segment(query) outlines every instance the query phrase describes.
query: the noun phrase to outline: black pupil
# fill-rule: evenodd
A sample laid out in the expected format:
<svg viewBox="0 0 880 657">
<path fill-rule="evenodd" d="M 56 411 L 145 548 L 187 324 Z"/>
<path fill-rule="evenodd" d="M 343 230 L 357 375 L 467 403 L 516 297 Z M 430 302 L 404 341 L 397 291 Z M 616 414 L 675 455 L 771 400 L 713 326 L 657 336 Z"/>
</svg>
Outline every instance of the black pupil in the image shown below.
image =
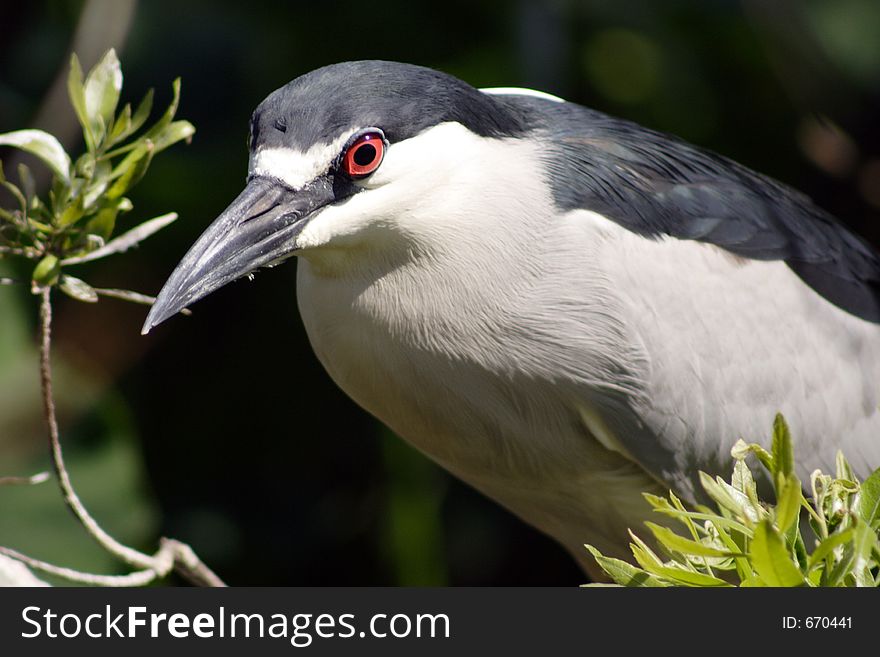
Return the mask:
<svg viewBox="0 0 880 657">
<path fill-rule="evenodd" d="M 356 149 L 353 155 L 353 159 L 356 164 L 360 166 L 367 166 L 373 162 L 377 155 L 376 147 L 373 145 L 365 142 Z"/>
</svg>

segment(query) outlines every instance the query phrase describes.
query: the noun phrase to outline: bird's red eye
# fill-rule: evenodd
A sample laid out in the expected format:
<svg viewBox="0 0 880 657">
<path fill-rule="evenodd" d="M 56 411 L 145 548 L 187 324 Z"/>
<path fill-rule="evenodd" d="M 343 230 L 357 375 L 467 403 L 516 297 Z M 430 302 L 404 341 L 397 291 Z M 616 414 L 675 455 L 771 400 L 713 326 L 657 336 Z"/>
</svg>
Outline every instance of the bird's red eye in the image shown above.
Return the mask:
<svg viewBox="0 0 880 657">
<path fill-rule="evenodd" d="M 378 132 L 366 132 L 355 139 L 347 149 L 342 159 L 341 167 L 346 174 L 352 178 L 362 178 L 374 172 L 381 164 L 384 156 L 385 144 L 383 135 Z"/>
</svg>

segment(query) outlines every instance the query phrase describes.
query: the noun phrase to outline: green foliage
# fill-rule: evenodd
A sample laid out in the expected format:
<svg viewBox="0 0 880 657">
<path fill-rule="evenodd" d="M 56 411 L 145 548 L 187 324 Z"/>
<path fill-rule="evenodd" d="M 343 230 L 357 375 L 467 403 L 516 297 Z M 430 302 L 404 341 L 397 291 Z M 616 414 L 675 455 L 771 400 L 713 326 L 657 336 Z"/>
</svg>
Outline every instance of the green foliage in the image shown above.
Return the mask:
<svg viewBox="0 0 880 657">
<path fill-rule="evenodd" d="M 156 154 L 182 140 L 190 140 L 195 128 L 187 121 L 173 121 L 180 98 L 180 79 L 174 80 L 172 102 L 155 124 L 141 132 L 152 110 L 153 94 L 151 89 L 133 112 L 129 103 L 117 112 L 122 84 L 122 71 L 115 53 L 111 48 L 84 78 L 77 56 L 72 56 L 67 86 L 69 98 L 83 132 L 86 151 L 73 162 L 55 137 L 43 131 L 31 129 L 0 134 L 0 146 L 12 146 L 38 157 L 53 173 L 52 185 L 45 198 L 38 196 L 31 171 L 23 164 L 18 166 L 19 185 L 6 179 L 0 162 L 0 183 L 17 200 L 17 209 L 0 209 L 0 257 L 22 257 L 34 261 L 31 279 L 34 290 L 55 285 L 69 296 L 87 302 L 97 301 L 99 292 L 84 282 L 67 274 L 67 267 L 126 250 L 177 218 L 174 213 L 152 219 L 114 238 L 117 218 L 134 207 L 126 195 L 144 175 Z M 114 295 L 138 302 L 143 297 L 114 290 Z"/>
<path fill-rule="evenodd" d="M 645 522 L 664 558 L 633 533 L 631 548 L 638 567 L 603 555 L 592 546 L 586 546 L 601 568 L 615 583 L 624 586 L 869 586 L 880 586 L 880 468 L 860 484 L 843 455 L 838 452 L 835 477 L 814 470 L 810 478 L 810 498 L 804 494 L 802 483 L 795 473 L 792 439 L 784 419 L 778 415 L 775 419 L 770 453 L 759 445 L 738 441 L 731 453 L 736 462 L 730 482 L 700 473 L 702 486 L 718 510 L 701 505 L 689 511 L 671 491 L 668 499 L 648 494 L 644 496 L 655 511 L 682 524 L 690 538 L 677 534 L 667 527 Z M 745 460 L 752 453 L 768 472 L 775 492 L 775 505 L 759 499 L 755 478 Z M 806 517 L 809 527 L 801 527 L 801 519 Z"/>
</svg>

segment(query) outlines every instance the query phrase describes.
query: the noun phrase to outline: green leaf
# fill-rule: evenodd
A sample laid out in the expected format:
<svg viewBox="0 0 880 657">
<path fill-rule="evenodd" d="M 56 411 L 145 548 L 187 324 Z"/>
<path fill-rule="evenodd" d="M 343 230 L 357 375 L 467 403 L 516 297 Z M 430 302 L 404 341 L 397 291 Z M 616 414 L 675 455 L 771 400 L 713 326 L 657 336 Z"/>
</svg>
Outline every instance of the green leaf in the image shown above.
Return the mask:
<svg viewBox="0 0 880 657">
<path fill-rule="evenodd" d="M 773 458 L 770 453 L 765 450 L 761 445 L 755 443 L 747 444 L 740 438 L 734 445 L 730 452 L 733 459 L 740 460 L 745 459 L 750 453 L 755 455 L 765 468 L 770 472 L 774 471 Z"/>
<path fill-rule="evenodd" d="M 61 279 L 59 287 L 65 294 L 77 300 L 89 303 L 95 303 L 99 300 L 98 295 L 94 288 L 83 281 L 77 278 L 65 274 Z"/>
<path fill-rule="evenodd" d="M 112 234 L 115 227 L 117 217 L 119 213 L 131 210 L 132 206 L 130 200 L 125 197 L 121 197 L 113 200 L 102 206 L 94 216 L 85 224 L 84 229 L 87 233 L 101 238 L 102 242 L 107 240 Z"/>
<path fill-rule="evenodd" d="M 176 213 L 169 213 L 147 221 L 115 238 L 102 247 L 84 255 L 65 259 L 61 264 L 68 265 L 78 264 L 105 257 L 112 254 L 124 252 L 176 220 L 178 216 Z"/>
<path fill-rule="evenodd" d="M 782 538 L 770 522 L 765 519 L 757 526 L 750 550 L 751 562 L 761 579 L 771 586 L 788 587 L 806 585 L 805 580 L 799 569 L 795 565 L 786 549 Z"/>
<path fill-rule="evenodd" d="M 856 481 L 856 478 L 851 467 L 841 451 L 839 449 L 836 454 L 835 464 L 836 466 L 836 478 L 852 481 Z"/>
<path fill-rule="evenodd" d="M 859 494 L 858 509 L 858 513 L 864 523 L 876 530 L 880 527 L 880 469 L 876 469 L 861 485 Z"/>
<path fill-rule="evenodd" d="M 590 545 L 585 545 L 604 572 L 618 585 L 629 587 L 668 587 L 667 583 L 645 571 L 619 559 L 604 556 L 594 547 Z"/>
<path fill-rule="evenodd" d="M 105 161 L 100 161 L 95 164 L 90 183 L 87 187 L 84 194 L 84 207 L 89 211 L 93 209 L 96 203 L 100 201 L 111 181 L 111 174 L 112 170 L 109 162 Z"/>
<path fill-rule="evenodd" d="M 135 111 L 134 115 L 132 116 L 131 123 L 128 134 L 132 134 L 142 127 L 148 118 L 152 109 L 154 93 L 152 88 L 147 92 Z"/>
<path fill-rule="evenodd" d="M 784 418 L 781 414 L 777 414 L 774 420 L 772 444 L 771 452 L 772 452 L 774 469 L 772 473 L 775 482 L 778 474 L 785 478 L 794 473 L 793 443 L 788 426 Z"/>
<path fill-rule="evenodd" d="M 737 460 L 735 464 L 731 482 L 733 487 L 751 499 L 757 498 L 757 491 L 755 481 L 750 470 L 744 460 Z"/>
<path fill-rule="evenodd" d="M 84 98 L 86 115 L 96 143 L 100 142 L 106 131 L 112 124 L 122 85 L 122 75 L 120 65 L 115 50 L 110 48 L 89 73 L 85 81 L 84 90 Z"/>
<path fill-rule="evenodd" d="M 152 142 L 147 141 L 128 154 L 111 173 L 111 178 L 117 178 L 105 193 L 106 198 L 112 199 L 120 197 L 124 194 L 140 180 L 146 172 L 155 151 Z"/>
<path fill-rule="evenodd" d="M 76 54 L 71 54 L 70 71 L 67 82 L 68 96 L 77 116 L 79 122 L 83 129 L 84 139 L 88 150 L 92 152 L 96 149 L 96 141 L 91 129 L 88 113 L 86 108 L 82 69 Z"/>
<path fill-rule="evenodd" d="M 82 194 L 79 194 L 73 203 L 69 204 L 64 210 L 58 220 L 58 225 L 63 228 L 73 224 L 83 217 L 84 213 L 84 198 Z"/>
<path fill-rule="evenodd" d="M 36 199 L 36 183 L 27 165 L 23 163 L 19 163 L 18 168 L 18 173 L 22 188 L 26 198 L 29 201 Z"/>
<path fill-rule="evenodd" d="M 156 154 L 161 151 L 182 140 L 189 140 L 195 132 L 195 128 L 190 122 L 181 120 L 172 122 L 156 135 L 154 142 Z"/>
<path fill-rule="evenodd" d="M 858 522 L 853 526 L 854 533 L 852 545 L 854 552 L 853 572 L 857 586 L 873 586 L 873 579 L 870 574 L 871 562 L 871 554 L 876 550 L 880 549 L 880 538 L 868 524 L 863 522 Z"/>
<path fill-rule="evenodd" d="M 35 267 L 32 274 L 32 279 L 35 284 L 39 286 L 50 286 L 55 284 L 58 280 L 61 269 L 61 264 L 59 260 L 55 255 L 47 254 Z"/>
<path fill-rule="evenodd" d="M 701 472 L 699 474 L 701 483 L 707 494 L 722 508 L 729 510 L 739 518 L 755 522 L 761 517 L 761 512 L 746 495 L 732 487 L 719 477 L 713 480 L 708 474 Z"/>
<path fill-rule="evenodd" d="M 648 569 L 652 574 L 672 580 L 681 585 L 703 587 L 729 587 L 731 584 L 719 578 L 710 575 L 673 566 L 662 565 L 658 566 L 655 565 Z"/>
<path fill-rule="evenodd" d="M 105 147 L 109 147 L 118 142 L 131 132 L 131 108 L 130 104 L 126 104 L 113 123 L 113 127 L 110 133 L 108 133 L 105 143 Z"/>
<path fill-rule="evenodd" d="M 820 542 L 809 558 L 807 567 L 809 572 L 824 562 L 825 558 L 832 554 L 837 547 L 851 541 L 853 537 L 854 530 L 851 527 L 838 533 L 833 534 Z"/>
<path fill-rule="evenodd" d="M 779 491 L 776 509 L 776 521 L 778 529 L 784 535 L 798 518 L 801 506 L 802 496 L 801 482 L 796 475 L 792 474 L 782 480 L 782 489 Z"/>
<path fill-rule="evenodd" d="M 657 508 L 658 512 L 668 516 L 683 520 L 687 518 L 693 521 L 708 521 L 714 524 L 718 528 L 726 528 L 740 532 L 751 537 L 751 530 L 743 524 L 735 520 L 713 513 L 697 512 L 681 511 L 674 509 L 661 509 Z"/>
<path fill-rule="evenodd" d="M 55 137 L 43 131 L 34 129 L 26 129 L 0 134 L 0 146 L 4 145 L 15 147 L 35 155 L 48 165 L 55 175 L 62 179 L 68 185 L 70 181 L 70 175 L 71 161 L 67 153 Z"/>
<path fill-rule="evenodd" d="M 685 538 L 677 534 L 668 528 L 649 522 L 644 523 L 650 530 L 658 541 L 670 550 L 676 551 L 686 555 L 691 555 L 722 558 L 724 557 L 741 556 L 740 554 L 718 549 L 697 541 Z"/>
<path fill-rule="evenodd" d="M 178 108 L 180 98 L 181 78 L 176 78 L 172 84 L 173 98 L 166 110 L 154 126 L 149 129 L 143 136 L 145 139 L 154 140 L 171 122 Z"/>
<path fill-rule="evenodd" d="M 652 494 L 643 492 L 642 495 L 645 500 L 656 510 L 660 512 L 667 511 L 672 511 L 674 510 L 671 504 L 666 498 Z"/>
</svg>

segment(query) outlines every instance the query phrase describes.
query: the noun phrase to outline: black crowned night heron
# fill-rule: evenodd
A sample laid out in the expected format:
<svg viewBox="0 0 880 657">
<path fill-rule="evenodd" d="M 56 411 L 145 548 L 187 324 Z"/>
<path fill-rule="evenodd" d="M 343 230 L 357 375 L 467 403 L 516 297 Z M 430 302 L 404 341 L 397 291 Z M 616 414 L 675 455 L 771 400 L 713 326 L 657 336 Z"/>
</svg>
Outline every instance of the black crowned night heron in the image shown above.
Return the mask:
<svg viewBox="0 0 880 657">
<path fill-rule="evenodd" d="M 412 65 L 370 61 L 337 64 L 303 75 L 265 98 L 251 117 L 248 185 L 187 253 L 162 290 L 146 321 L 145 331 L 230 281 L 297 255 L 297 301 L 312 347 L 334 381 L 357 403 L 439 464 L 561 542 L 586 564 L 584 542 L 626 559 L 627 531 L 651 513 L 640 492 L 673 489 L 688 500 L 697 497 L 699 470 L 729 474 L 731 447 L 738 438 L 763 442 L 778 411 L 785 415 L 796 437 L 799 475 L 831 467 L 840 448 L 862 475 L 880 464 L 880 260 L 875 252 L 803 195 L 744 167 L 676 139 L 545 94 L 521 89 L 475 89 L 452 76 Z"/>
</svg>

